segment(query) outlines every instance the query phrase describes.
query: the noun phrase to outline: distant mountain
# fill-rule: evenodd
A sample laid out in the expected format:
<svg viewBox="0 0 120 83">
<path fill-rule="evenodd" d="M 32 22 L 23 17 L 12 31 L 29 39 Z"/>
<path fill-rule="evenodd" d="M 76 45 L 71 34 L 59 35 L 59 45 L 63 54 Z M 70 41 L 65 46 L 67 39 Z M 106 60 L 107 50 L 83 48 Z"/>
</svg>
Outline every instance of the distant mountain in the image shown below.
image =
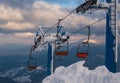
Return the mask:
<svg viewBox="0 0 120 83">
<path fill-rule="evenodd" d="M 45 74 L 45 69 L 40 66 L 39 68 L 38 66 L 36 70 L 31 70 L 30 72 L 27 68 L 23 67 L 17 68 L 12 69 L 0 74 L 1 79 L 0 77 L 0 83 L 35 83 L 42 81 L 43 77 L 44 79 L 46 75 Z M 10 82 L 9 81 L 10 79 Z"/>
<path fill-rule="evenodd" d="M 0 83 L 18 83 L 13 80 L 7 77 L 0 77 Z"/>
</svg>

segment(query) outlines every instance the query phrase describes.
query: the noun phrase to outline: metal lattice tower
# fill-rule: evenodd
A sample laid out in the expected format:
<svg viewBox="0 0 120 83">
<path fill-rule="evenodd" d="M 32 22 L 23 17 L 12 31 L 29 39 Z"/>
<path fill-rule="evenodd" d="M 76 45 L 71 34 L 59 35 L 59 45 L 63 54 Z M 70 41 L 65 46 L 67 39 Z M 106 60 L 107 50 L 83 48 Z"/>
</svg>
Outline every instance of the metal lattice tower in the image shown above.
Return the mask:
<svg viewBox="0 0 120 83">
<path fill-rule="evenodd" d="M 113 37 L 114 37 L 113 44 L 113 48 L 115 57 L 115 61 L 117 64 L 117 59 L 118 55 L 117 48 L 118 47 L 117 42 L 118 42 L 117 39 L 118 39 L 117 36 L 118 35 L 117 32 L 118 31 L 117 28 L 117 0 L 112 0 L 111 2 L 111 6 L 110 10 L 111 8 L 110 12 L 111 10 L 110 15 L 110 21 L 111 19 L 110 24 L 111 28 Z"/>
<path fill-rule="evenodd" d="M 106 18 L 106 51 L 105 62 L 106 66 L 108 69 L 110 71 L 115 73 L 117 71 L 116 68 L 117 61 L 118 55 L 118 40 L 117 35 L 118 37 L 117 22 L 117 5 L 118 1 L 116 0 L 106 0 L 108 4 L 109 3 L 110 4 L 110 8 L 108 10 Z"/>
</svg>

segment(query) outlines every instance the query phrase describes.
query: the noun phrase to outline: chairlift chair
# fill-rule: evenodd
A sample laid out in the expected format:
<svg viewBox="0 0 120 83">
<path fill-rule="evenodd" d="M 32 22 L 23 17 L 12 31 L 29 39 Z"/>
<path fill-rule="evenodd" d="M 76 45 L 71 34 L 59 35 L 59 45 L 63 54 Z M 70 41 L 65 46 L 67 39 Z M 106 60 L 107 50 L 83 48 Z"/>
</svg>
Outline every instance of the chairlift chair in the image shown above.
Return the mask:
<svg viewBox="0 0 120 83">
<path fill-rule="evenodd" d="M 82 58 L 86 59 L 88 57 L 89 45 L 88 43 L 81 43 L 78 45 L 77 52 L 77 56 L 78 58 Z M 86 49 L 82 50 L 83 46 L 85 48 Z"/>
<path fill-rule="evenodd" d="M 28 68 L 29 70 L 33 70 L 37 68 L 37 59 L 33 57 L 32 57 L 33 45 L 30 50 L 30 55 L 28 61 Z"/>
<path fill-rule="evenodd" d="M 30 57 L 28 61 L 28 68 L 29 70 L 33 70 L 37 68 L 37 59 L 35 58 Z"/>
<path fill-rule="evenodd" d="M 62 46 L 57 46 L 57 42 L 55 45 L 55 56 L 56 56 L 60 57 L 58 59 L 59 61 L 63 61 L 63 58 L 61 57 L 67 56 L 69 52 L 68 40 L 65 42 L 64 43 Z M 65 44 L 66 42 L 66 46 Z M 64 49 L 64 50 L 63 51 L 63 49 Z"/>
<path fill-rule="evenodd" d="M 83 42 L 78 45 L 77 52 L 77 57 L 80 58 L 84 58 L 84 59 L 88 57 L 88 53 L 90 45 L 89 47 L 90 32 L 90 26 L 87 26 L 88 30 L 88 36 L 87 41 Z M 85 47 L 85 49 L 83 51 L 82 48 L 83 48 Z"/>
<path fill-rule="evenodd" d="M 67 56 L 68 54 L 69 48 L 68 44 L 68 40 L 66 41 L 66 45 L 67 46 L 63 45 L 59 48 L 58 48 L 56 43 L 55 45 L 55 55 L 58 56 Z M 65 48 L 63 51 L 62 48 Z"/>
</svg>

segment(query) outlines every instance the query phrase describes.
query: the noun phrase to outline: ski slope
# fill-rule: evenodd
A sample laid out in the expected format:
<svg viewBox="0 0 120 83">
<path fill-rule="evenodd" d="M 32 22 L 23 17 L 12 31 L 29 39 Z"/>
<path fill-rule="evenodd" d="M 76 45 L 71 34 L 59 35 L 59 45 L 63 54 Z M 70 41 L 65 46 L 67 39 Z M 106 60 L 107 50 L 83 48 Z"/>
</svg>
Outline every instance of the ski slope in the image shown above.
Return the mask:
<svg viewBox="0 0 120 83">
<path fill-rule="evenodd" d="M 116 74 L 109 72 L 105 66 L 100 66 L 98 67 L 94 70 L 90 70 L 82 65 L 86 62 L 82 61 L 81 61 L 76 63 L 75 63 L 67 67 L 59 66 L 61 67 L 56 68 L 56 69 L 53 75 L 51 75 L 45 78 L 42 83 L 120 83 L 120 73 L 116 73 Z"/>
</svg>

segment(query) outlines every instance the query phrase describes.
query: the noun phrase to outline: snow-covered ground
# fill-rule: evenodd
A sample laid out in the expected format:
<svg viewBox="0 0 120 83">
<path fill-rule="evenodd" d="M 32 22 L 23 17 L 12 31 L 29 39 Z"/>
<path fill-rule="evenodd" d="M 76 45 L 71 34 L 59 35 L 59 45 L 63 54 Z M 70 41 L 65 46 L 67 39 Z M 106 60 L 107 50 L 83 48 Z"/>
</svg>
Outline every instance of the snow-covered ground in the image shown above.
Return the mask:
<svg viewBox="0 0 120 83">
<path fill-rule="evenodd" d="M 117 73 L 115 74 L 108 71 L 105 66 L 100 66 L 98 67 L 94 70 L 90 70 L 82 65 L 86 62 L 83 61 L 82 62 L 78 62 L 69 66 L 70 67 L 66 67 L 66 68 L 62 66 L 57 68 L 56 69 L 54 74 L 49 76 L 44 79 L 42 83 L 120 83 L 120 73 Z"/>
<path fill-rule="evenodd" d="M 8 77 L 18 83 L 31 83 L 32 81 L 30 77 L 32 76 L 30 75 L 37 73 L 35 74 L 40 73 L 43 71 L 45 71 L 45 69 L 41 66 L 39 66 L 39 68 L 38 66 L 36 70 L 29 71 L 27 68 L 23 67 L 22 67 L 11 69 L 5 72 L 1 72 L 0 75 L 0 77 Z"/>
</svg>

